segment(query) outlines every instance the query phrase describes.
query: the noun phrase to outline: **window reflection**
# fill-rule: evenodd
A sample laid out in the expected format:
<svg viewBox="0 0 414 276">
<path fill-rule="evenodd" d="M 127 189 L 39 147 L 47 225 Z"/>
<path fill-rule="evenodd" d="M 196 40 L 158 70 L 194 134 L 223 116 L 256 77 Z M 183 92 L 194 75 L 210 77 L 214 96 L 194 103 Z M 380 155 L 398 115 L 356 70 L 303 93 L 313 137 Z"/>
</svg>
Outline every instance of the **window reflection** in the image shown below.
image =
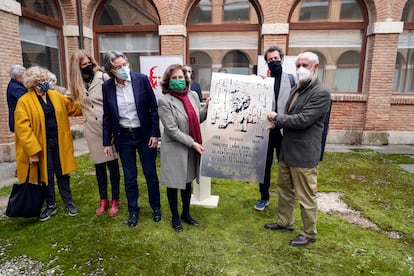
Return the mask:
<svg viewBox="0 0 414 276">
<path fill-rule="evenodd" d="M 56 5 L 54 0 L 20 0 L 16 1 L 19 2 L 23 8 L 26 8 L 34 11 L 45 16 L 51 17 L 52 18 L 58 20 L 59 18 Z"/>
</svg>

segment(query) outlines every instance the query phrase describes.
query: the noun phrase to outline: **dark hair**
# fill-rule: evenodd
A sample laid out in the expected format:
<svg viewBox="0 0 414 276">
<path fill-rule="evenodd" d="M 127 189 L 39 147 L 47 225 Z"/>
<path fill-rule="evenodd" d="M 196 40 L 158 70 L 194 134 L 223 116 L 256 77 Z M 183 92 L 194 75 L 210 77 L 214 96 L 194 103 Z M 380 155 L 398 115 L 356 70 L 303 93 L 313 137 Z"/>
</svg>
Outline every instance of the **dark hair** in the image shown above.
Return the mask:
<svg viewBox="0 0 414 276">
<path fill-rule="evenodd" d="M 112 50 L 114 51 L 109 51 L 103 55 L 103 64 L 105 72 L 111 77 L 113 78 L 116 76 L 112 73 L 113 61 L 114 60 L 120 57 L 124 58 L 127 63 L 128 61 L 128 59 L 124 53 L 118 51 Z"/>
<path fill-rule="evenodd" d="M 183 68 L 183 66 L 179 64 L 171 64 L 166 70 L 162 78 L 161 85 L 162 89 L 162 93 L 165 94 L 169 93 L 170 90 L 169 85 L 169 81 L 173 72 L 177 70 L 181 70 L 183 71 L 186 83 L 186 86 L 189 86 L 190 82 L 190 81 L 186 72 Z"/>
<path fill-rule="evenodd" d="M 279 55 L 281 59 L 283 59 L 285 54 L 284 53 L 282 49 L 280 47 L 276 46 L 272 46 L 270 47 L 265 51 L 264 58 L 267 63 L 267 55 L 272 52 L 277 51 L 279 52 Z"/>
</svg>

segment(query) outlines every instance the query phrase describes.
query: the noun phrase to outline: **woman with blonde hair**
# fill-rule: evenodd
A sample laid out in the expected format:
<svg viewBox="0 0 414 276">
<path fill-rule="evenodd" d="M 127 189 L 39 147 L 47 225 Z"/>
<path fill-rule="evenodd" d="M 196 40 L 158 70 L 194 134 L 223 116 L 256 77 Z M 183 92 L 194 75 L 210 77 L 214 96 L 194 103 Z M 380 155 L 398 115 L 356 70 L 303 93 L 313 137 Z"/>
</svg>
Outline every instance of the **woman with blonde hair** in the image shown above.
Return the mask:
<svg viewBox="0 0 414 276">
<path fill-rule="evenodd" d="M 30 182 L 37 182 L 37 166 L 40 166 L 41 180 L 47 184 L 46 199 L 47 207 L 40 213 L 39 221 L 45 221 L 57 212 L 57 208 L 55 196 L 54 181 L 55 175 L 61 197 L 71 217 L 78 215 L 78 210 L 72 201 L 72 195 L 70 187 L 70 178 L 69 174 L 77 169 L 77 164 L 74 155 L 72 136 L 70 129 L 69 116 L 82 116 L 80 105 L 76 104 L 67 97 L 56 91 L 51 89 L 47 70 L 39 67 L 31 67 L 24 72 L 23 83 L 28 90 L 18 101 L 15 112 L 16 162 L 19 182 L 25 182 L 30 164 Z"/>
<path fill-rule="evenodd" d="M 102 71 L 98 65 L 95 59 L 84 50 L 80 49 L 74 52 L 70 59 L 69 74 L 70 84 L 69 86 L 70 94 L 74 101 L 79 103 L 82 108 L 84 119 L 84 133 L 90 153 L 91 158 L 94 163 L 100 198 L 100 205 L 96 212 L 97 217 L 103 215 L 109 207 L 108 193 L 107 188 L 108 184 L 107 175 L 107 167 L 109 170 L 112 196 L 111 207 L 109 213 L 110 216 L 116 216 L 119 211 L 119 195 L 120 177 L 118 160 L 114 153 L 109 157 L 105 156 L 103 144 L 102 131 L 103 104 L 102 83 L 110 77 Z"/>
</svg>

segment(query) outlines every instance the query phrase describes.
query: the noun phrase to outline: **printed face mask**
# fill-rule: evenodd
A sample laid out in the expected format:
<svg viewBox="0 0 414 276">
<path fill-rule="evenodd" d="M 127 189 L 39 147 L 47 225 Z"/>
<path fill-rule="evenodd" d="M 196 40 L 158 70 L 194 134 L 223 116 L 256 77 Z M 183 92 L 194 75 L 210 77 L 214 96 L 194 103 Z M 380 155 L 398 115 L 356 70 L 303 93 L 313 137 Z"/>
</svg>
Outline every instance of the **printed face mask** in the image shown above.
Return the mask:
<svg viewBox="0 0 414 276">
<path fill-rule="evenodd" d="M 309 69 L 307 69 L 301 66 L 296 72 L 297 74 L 298 80 L 301 82 L 303 82 L 311 79 L 311 70 Z"/>
<path fill-rule="evenodd" d="M 129 78 L 130 74 L 130 70 L 128 66 L 125 66 L 121 68 L 116 71 L 116 75 L 119 79 L 126 80 Z"/>
<path fill-rule="evenodd" d="M 36 84 L 36 87 L 42 91 L 44 93 L 45 93 L 49 90 L 51 85 L 49 81 L 43 81 L 45 82 L 40 82 Z"/>
<path fill-rule="evenodd" d="M 93 75 L 93 65 L 91 64 L 81 69 L 81 72 L 86 75 L 91 76 Z"/>
<path fill-rule="evenodd" d="M 177 79 L 173 80 L 169 80 L 169 85 L 172 90 L 177 92 L 180 91 L 184 90 L 186 86 L 186 81 L 182 79 Z"/>
<path fill-rule="evenodd" d="M 274 60 L 270 62 L 269 61 L 268 66 L 272 76 L 280 74 L 280 73 L 282 70 L 282 65 L 281 61 L 277 60 Z"/>
</svg>

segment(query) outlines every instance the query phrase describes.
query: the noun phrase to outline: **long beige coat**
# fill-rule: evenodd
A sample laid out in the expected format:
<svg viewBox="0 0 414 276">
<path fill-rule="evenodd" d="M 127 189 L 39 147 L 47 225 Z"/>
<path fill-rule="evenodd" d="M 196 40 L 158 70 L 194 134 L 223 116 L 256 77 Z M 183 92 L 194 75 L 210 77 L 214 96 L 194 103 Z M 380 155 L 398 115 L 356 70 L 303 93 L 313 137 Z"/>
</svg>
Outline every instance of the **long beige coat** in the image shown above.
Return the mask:
<svg viewBox="0 0 414 276">
<path fill-rule="evenodd" d="M 195 151 L 192 147 L 194 140 L 189 134 L 189 129 L 188 118 L 182 102 L 168 93 L 158 99 L 158 113 L 164 128 L 161 140 L 161 147 L 160 151 L 161 157 L 161 174 L 160 183 L 170 188 L 185 189 L 186 183 L 189 182 L 187 178 L 188 172 L 195 172 L 193 179 L 199 176 L 200 157 L 192 154 Z M 188 95 L 193 106 L 196 112 L 200 122 L 205 121 L 207 114 L 207 108 L 200 110 L 200 102 L 196 92 L 190 91 Z M 188 158 L 192 156 L 196 158 Z"/>
<path fill-rule="evenodd" d="M 41 105 L 35 92 L 31 89 L 24 95 L 18 101 L 15 112 L 15 131 L 16 153 L 16 162 L 19 182 L 24 182 L 26 178 L 29 164 L 29 157 L 39 153 L 39 160 L 41 171 L 41 178 L 42 182 L 48 183 L 47 170 L 46 131 L 45 117 Z M 47 93 L 54 107 L 58 131 L 59 154 L 61 163 L 62 174 L 67 174 L 76 170 L 77 166 L 74 154 L 72 135 L 70 129 L 69 116 L 78 116 L 82 115 L 81 107 L 65 96 L 58 92 L 50 89 Z M 30 179 L 31 182 L 37 182 L 37 170 L 36 166 L 31 166 Z"/>
<path fill-rule="evenodd" d="M 113 160 L 115 159 L 106 157 L 104 153 L 102 124 L 103 118 L 103 106 L 102 83 L 109 78 L 107 75 L 100 71 L 97 71 L 90 86 L 88 91 L 84 91 L 84 96 L 81 103 L 84 120 L 84 135 L 86 139 L 90 153 L 91 158 L 94 163 L 98 164 Z M 112 156 L 116 156 L 113 153 Z"/>
</svg>

